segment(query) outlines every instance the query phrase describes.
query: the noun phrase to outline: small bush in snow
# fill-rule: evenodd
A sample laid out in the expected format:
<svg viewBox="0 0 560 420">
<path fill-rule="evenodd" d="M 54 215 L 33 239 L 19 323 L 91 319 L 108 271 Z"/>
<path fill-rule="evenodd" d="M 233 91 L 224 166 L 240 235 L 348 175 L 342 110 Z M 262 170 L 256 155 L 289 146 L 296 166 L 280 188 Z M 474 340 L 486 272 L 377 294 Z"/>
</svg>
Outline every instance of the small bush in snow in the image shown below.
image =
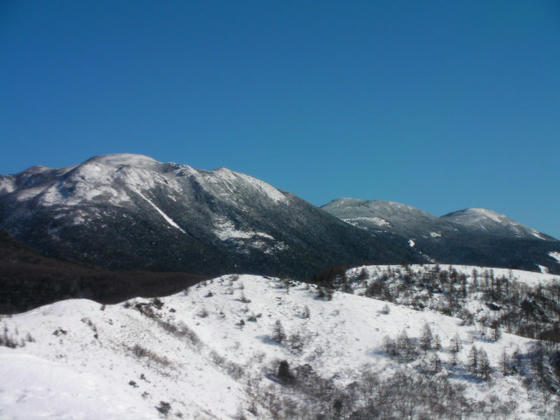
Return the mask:
<svg viewBox="0 0 560 420">
<path fill-rule="evenodd" d="M 290 370 L 288 362 L 286 360 L 282 360 L 279 364 L 277 372 L 277 377 L 280 382 L 281 383 L 286 385 L 289 384 L 293 383 L 295 378 L 294 377 Z"/>
<path fill-rule="evenodd" d="M 316 297 L 322 299 L 329 301 L 332 300 L 333 294 L 333 290 L 330 288 L 319 286 L 317 289 L 317 293 Z"/>
<path fill-rule="evenodd" d="M 171 409 L 171 407 L 170 403 L 164 401 L 160 401 L 160 404 L 157 406 L 156 407 L 157 410 L 165 416 L 167 417 Z"/>
<path fill-rule="evenodd" d="M 245 296 L 245 295 L 243 291 L 240 296 L 239 301 L 243 303 L 249 303 L 252 301 Z"/>
<path fill-rule="evenodd" d="M 392 357 L 394 357 L 398 355 L 396 341 L 392 339 L 388 336 L 385 336 L 383 340 L 383 349 L 385 353 Z"/>
<path fill-rule="evenodd" d="M 305 346 L 306 342 L 306 338 L 300 334 L 299 333 L 295 333 L 290 335 L 287 339 L 287 345 L 291 352 L 296 354 L 300 354 L 303 350 Z"/>
<path fill-rule="evenodd" d="M 136 344 L 130 349 L 134 356 L 138 358 L 145 358 L 149 360 L 153 361 L 161 365 L 166 366 L 170 365 L 172 363 L 164 356 L 159 356 L 154 352 L 138 344 Z"/>
<path fill-rule="evenodd" d="M 206 308 L 202 307 L 197 313 L 196 315 L 201 318 L 206 318 L 208 315 L 208 310 L 207 312 Z"/>
<path fill-rule="evenodd" d="M 16 329 L 14 333 L 10 333 L 7 325 L 4 325 L 3 331 L 0 335 L 0 346 L 11 348 L 24 347 L 26 344 L 26 342 L 33 342 L 35 341 L 31 335 L 28 333 L 26 339 L 22 339 L 18 338 L 18 330 Z"/>
<path fill-rule="evenodd" d="M 182 322 L 177 323 L 173 323 L 161 320 L 158 323 L 164 330 L 170 333 L 179 338 L 185 338 L 193 345 L 197 346 L 201 344 L 200 340 L 196 333 L 190 329 L 187 325 Z"/>
<path fill-rule="evenodd" d="M 364 267 L 363 266 L 359 273 L 357 278 L 362 281 L 366 280 L 370 277 L 369 276 L 367 269 Z"/>
</svg>

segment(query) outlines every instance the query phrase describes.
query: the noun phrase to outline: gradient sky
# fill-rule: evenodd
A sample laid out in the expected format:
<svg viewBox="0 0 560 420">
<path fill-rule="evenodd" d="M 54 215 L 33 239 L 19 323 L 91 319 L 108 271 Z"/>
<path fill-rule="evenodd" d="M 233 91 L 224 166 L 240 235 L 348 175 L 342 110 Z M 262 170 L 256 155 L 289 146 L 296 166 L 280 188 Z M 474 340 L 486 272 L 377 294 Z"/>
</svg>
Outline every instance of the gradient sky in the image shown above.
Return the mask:
<svg viewBox="0 0 560 420">
<path fill-rule="evenodd" d="M 319 205 L 341 196 L 404 202 L 438 215 L 466 207 L 489 207 L 560 239 L 560 4 L 559 0 L 456 1 L 211 1 L 0 1 L 0 174 L 14 173 L 36 164 L 57 167 L 72 165 L 95 155 L 120 152 L 144 153 L 162 161 L 174 161 L 205 169 L 225 166 L 261 179 Z"/>
</svg>

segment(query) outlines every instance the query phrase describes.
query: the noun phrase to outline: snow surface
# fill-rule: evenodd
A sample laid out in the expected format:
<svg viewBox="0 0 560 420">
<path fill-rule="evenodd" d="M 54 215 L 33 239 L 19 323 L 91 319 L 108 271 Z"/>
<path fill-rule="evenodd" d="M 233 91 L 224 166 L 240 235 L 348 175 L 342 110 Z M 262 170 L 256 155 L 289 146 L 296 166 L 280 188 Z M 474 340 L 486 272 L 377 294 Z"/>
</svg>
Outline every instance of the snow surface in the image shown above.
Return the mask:
<svg viewBox="0 0 560 420">
<path fill-rule="evenodd" d="M 265 238 L 265 239 L 274 240 L 272 236 L 263 232 L 251 231 L 247 231 L 236 229 L 232 221 L 221 218 L 216 218 L 218 219 L 214 222 L 215 230 L 214 232 L 220 240 L 239 239 L 252 239 L 256 237 Z"/>
<path fill-rule="evenodd" d="M 546 240 L 546 238 L 539 232 L 534 229 L 531 229 L 533 236 L 534 236 L 539 239 L 544 240 Z"/>
<path fill-rule="evenodd" d="M 278 241 L 272 236 L 264 232 L 243 230 L 237 229 L 232 221 L 224 217 L 215 217 L 213 224 L 214 226 L 214 233 L 221 241 L 233 241 L 240 242 L 253 248 L 262 250 L 265 253 L 271 255 L 275 253 L 285 251 L 289 247 L 282 241 Z"/>
<path fill-rule="evenodd" d="M 548 267 L 542 265 L 538 265 L 539 269 L 541 273 L 549 273 L 549 271 Z"/>
<path fill-rule="evenodd" d="M 409 239 L 408 243 L 410 247 L 414 247 L 415 245 L 415 241 L 413 239 Z"/>
<path fill-rule="evenodd" d="M 547 239 L 537 230 L 524 225 L 511 219 L 507 216 L 488 209 L 480 208 L 468 208 L 441 217 L 466 226 L 475 227 L 487 231 L 491 231 L 497 227 L 508 230 L 516 236 L 521 237 L 530 236 L 543 240 Z"/>
<path fill-rule="evenodd" d="M 177 229 L 183 233 L 185 234 L 186 232 L 172 219 L 150 200 L 144 195 L 141 192 L 137 191 L 138 196 L 139 195 L 153 207 L 164 219 L 169 225 Z"/>
<path fill-rule="evenodd" d="M 388 221 L 382 218 L 378 217 L 355 217 L 351 218 L 348 218 L 342 219 L 346 222 L 355 226 L 360 222 L 370 222 L 380 227 L 384 227 L 392 225 L 388 222 Z"/>
<path fill-rule="evenodd" d="M 142 408 L 143 402 L 141 397 L 129 392 L 124 388 L 93 372 L 82 372 L 62 364 L 19 352 L 11 351 L 5 348 L 0 348 L 0 364 L 4 380 L 10 384 L 0 392 L 0 417 L 4 419 L 13 419 L 29 420 L 42 418 L 53 419 L 148 419 L 155 418 Z"/>
<path fill-rule="evenodd" d="M 132 166 L 138 168 L 152 168 L 154 165 L 159 163 L 158 161 L 148 156 L 140 154 L 122 153 L 118 154 L 110 154 L 94 157 L 87 162 L 97 162 L 103 165 L 114 166 Z"/>
<path fill-rule="evenodd" d="M 408 266 L 412 272 L 417 273 L 426 272 L 439 265 L 441 269 L 454 269 L 460 274 L 464 274 L 470 281 L 473 270 L 477 270 L 480 277 L 486 272 L 493 272 L 495 277 L 504 277 L 526 285 L 535 286 L 539 284 L 546 285 L 550 284 L 554 282 L 560 281 L 560 276 L 552 274 L 521 270 L 504 268 L 484 267 L 480 266 L 448 264 L 412 264 Z M 402 265 L 371 265 L 352 268 L 349 272 L 351 276 L 356 275 L 362 268 L 371 273 L 381 273 L 390 270 L 403 269 Z"/>
<path fill-rule="evenodd" d="M 492 220 L 497 223 L 501 223 L 508 217 L 491 210 L 483 208 L 470 208 L 464 212 L 472 217 L 487 218 Z"/>
<path fill-rule="evenodd" d="M 182 293 L 161 299 L 163 306 L 159 309 L 146 299 L 133 299 L 129 303 L 103 306 L 87 300 L 68 300 L 45 306 L 23 314 L 3 318 L 0 323 L 13 334 L 23 336 L 30 332 L 36 341 L 16 349 L 0 349 L 0 376 L 14 380 L 0 382 L 0 418 L 160 418 L 156 408 L 162 401 L 169 402 L 174 419 L 178 412 L 185 418 L 235 418 L 241 406 L 245 408 L 251 399 L 244 385 L 249 379 L 263 387 L 271 386 L 280 394 L 284 389 L 269 378 L 277 360 L 288 360 L 291 366 L 308 364 L 323 377 L 336 376 L 336 382 L 350 384 L 368 367 L 388 378 L 400 365 L 381 351 L 384 336 L 396 337 L 403 329 L 412 338 L 419 337 L 425 323 L 441 338 L 444 349 L 437 353 L 444 362 L 451 356 L 446 349 L 450 339 L 458 333 L 464 343 L 458 359 L 465 360 L 472 344 L 485 348 L 492 364 L 497 367 L 504 348 L 510 353 L 517 347 L 527 352 L 532 340 L 504 333 L 498 342 L 481 341 L 475 326 L 464 325 L 459 319 L 428 311 L 421 312 L 370 298 L 335 292 L 332 301 L 317 299 L 313 286 L 295 283 L 287 289 L 283 281 L 273 278 L 245 275 L 241 276 L 225 276 L 205 282 Z M 466 395 L 476 401 L 494 394 L 500 399 L 511 399 L 519 403 L 515 414 L 520 418 L 539 418 L 531 409 L 532 402 L 519 377 L 494 373 L 491 383 L 470 380 L 464 375 L 451 375 L 451 380 L 466 386 Z M 276 320 L 281 322 L 287 335 L 299 334 L 305 342 L 301 352 L 294 353 L 287 346 L 274 343 L 270 338 Z M 547 275 L 512 271 L 529 282 Z M 154 315 L 145 315 L 137 308 L 148 308 Z M 308 318 L 301 316 L 307 306 L 310 314 Z M 257 418 L 246 410 L 245 418 Z M 368 270 L 384 268 L 371 265 Z M 389 315 L 382 309 L 389 307 Z M 473 268 L 464 266 L 466 272 Z"/>
<path fill-rule="evenodd" d="M 250 185 L 256 190 L 261 193 L 262 193 L 274 202 L 279 203 L 283 203 L 287 202 L 287 197 L 281 192 L 272 186 L 258 179 L 242 173 L 237 173 L 226 168 L 221 168 L 213 171 L 213 173 L 232 180 L 237 180 L 241 179 L 245 184 Z"/>
<path fill-rule="evenodd" d="M 15 189 L 14 181 L 13 178 L 9 177 L 1 177 L 0 175 L 0 195 L 7 194 L 13 192 Z"/>
<path fill-rule="evenodd" d="M 553 258 L 559 263 L 560 263 L 560 252 L 552 251 L 554 252 L 549 252 L 549 254 L 548 255 Z"/>
<path fill-rule="evenodd" d="M 235 192 L 240 189 L 249 189 L 275 203 L 287 202 L 288 198 L 280 191 L 268 184 L 252 177 L 223 168 L 212 171 L 198 170 L 186 165 L 159 162 L 147 156 L 124 153 L 100 156 L 92 158 L 80 165 L 61 169 L 43 168 L 39 171 L 35 166 L 24 173 L 29 176 L 39 173 L 52 172 L 53 177 L 46 179 L 38 179 L 38 185 L 24 186 L 16 186 L 8 176 L 0 182 L 0 192 L 15 193 L 16 200 L 25 201 L 38 197 L 40 205 L 47 207 L 60 206 L 74 206 L 94 201 L 103 200 L 117 206 L 129 205 L 132 200 L 130 192 L 140 191 L 144 193 L 157 187 L 163 187 L 169 191 L 171 199 L 176 201 L 183 193 L 184 175 L 190 176 L 209 191 L 224 199 L 235 201 Z M 68 174 L 64 179 L 55 175 Z"/>
</svg>

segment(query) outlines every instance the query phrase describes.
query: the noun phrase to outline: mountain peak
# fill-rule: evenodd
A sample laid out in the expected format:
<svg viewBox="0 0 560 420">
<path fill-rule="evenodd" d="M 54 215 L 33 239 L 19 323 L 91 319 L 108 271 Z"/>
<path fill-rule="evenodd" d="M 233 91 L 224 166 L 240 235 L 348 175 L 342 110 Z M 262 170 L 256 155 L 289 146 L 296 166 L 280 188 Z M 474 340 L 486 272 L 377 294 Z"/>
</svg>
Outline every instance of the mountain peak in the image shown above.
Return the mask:
<svg viewBox="0 0 560 420">
<path fill-rule="evenodd" d="M 338 198 L 322 206 L 323 209 L 341 218 L 356 217 L 373 217 L 392 218 L 407 217 L 414 215 L 426 218 L 433 218 L 435 217 L 417 208 L 398 202 L 382 200 L 364 200 L 352 198 Z"/>
<path fill-rule="evenodd" d="M 511 220 L 508 216 L 504 215 L 492 210 L 484 208 L 468 208 L 449 213 L 441 217 L 466 218 L 475 219 L 485 218 L 490 219 L 498 223 L 503 223 L 504 221 Z"/>
<path fill-rule="evenodd" d="M 109 154 L 97 156 L 91 158 L 84 162 L 86 164 L 92 162 L 94 162 L 110 166 L 121 166 L 125 165 L 128 166 L 141 167 L 150 166 L 159 163 L 158 161 L 148 156 L 142 154 L 122 153 L 116 154 Z"/>
</svg>

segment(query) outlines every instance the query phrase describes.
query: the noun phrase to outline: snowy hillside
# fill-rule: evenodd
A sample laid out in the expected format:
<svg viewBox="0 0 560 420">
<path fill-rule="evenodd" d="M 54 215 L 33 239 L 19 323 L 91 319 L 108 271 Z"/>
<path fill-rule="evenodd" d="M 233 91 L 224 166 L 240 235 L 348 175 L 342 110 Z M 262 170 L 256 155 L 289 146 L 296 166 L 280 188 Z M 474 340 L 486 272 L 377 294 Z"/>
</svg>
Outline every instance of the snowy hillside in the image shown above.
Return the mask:
<svg viewBox="0 0 560 420">
<path fill-rule="evenodd" d="M 161 299 L 137 299 L 106 307 L 88 300 L 67 300 L 1 319 L 0 359 L 0 418 L 115 419 L 172 418 L 214 419 L 313 418 L 320 413 L 328 418 L 423 417 L 481 417 L 488 415 L 539 418 L 553 415 L 558 398 L 548 391 L 550 366 L 546 356 L 541 364 L 534 363 L 535 341 L 506 333 L 493 340 L 481 334 L 476 322 L 470 325 L 457 318 L 445 316 L 433 310 L 418 311 L 389 302 L 341 292 L 332 293 L 320 287 L 269 277 L 227 275 L 194 286 L 184 292 Z M 521 281 L 532 282 L 536 274 L 516 273 Z M 374 267 L 367 267 L 366 272 L 373 275 Z M 535 369 L 547 372 L 536 376 Z M 473 354 L 479 364 L 472 365 Z"/>
<path fill-rule="evenodd" d="M 488 209 L 478 208 L 470 208 L 455 212 L 442 216 L 443 219 L 474 229 L 493 233 L 494 234 L 500 234 L 505 236 L 510 235 L 521 238 L 529 239 L 536 238 L 542 240 L 548 240 L 552 239 L 534 229 L 524 225 L 511 219 L 507 216 Z"/>
</svg>

